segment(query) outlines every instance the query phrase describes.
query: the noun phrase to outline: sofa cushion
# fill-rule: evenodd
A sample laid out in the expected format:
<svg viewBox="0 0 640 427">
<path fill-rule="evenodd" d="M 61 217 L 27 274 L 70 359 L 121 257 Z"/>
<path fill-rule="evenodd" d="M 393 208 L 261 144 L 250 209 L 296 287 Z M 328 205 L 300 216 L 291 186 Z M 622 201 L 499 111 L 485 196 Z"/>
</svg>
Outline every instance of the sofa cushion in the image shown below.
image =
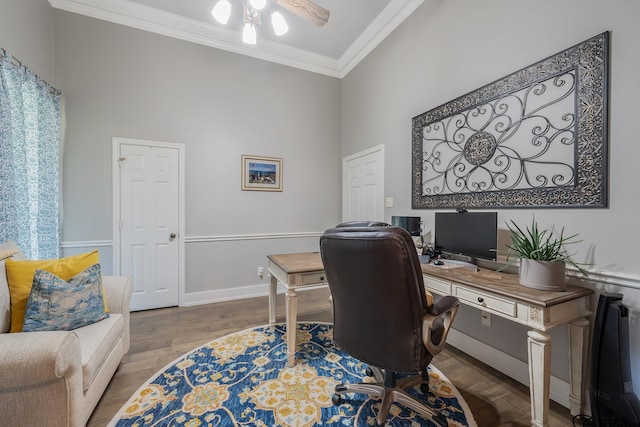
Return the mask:
<svg viewBox="0 0 640 427">
<path fill-rule="evenodd" d="M 11 257 L 17 253 L 18 251 L 18 249 L 0 249 L 0 260 L 4 260 Z"/>
<path fill-rule="evenodd" d="M 15 261 L 11 259 L 6 259 L 6 269 L 11 297 L 11 332 L 18 332 L 22 331 L 26 305 L 30 292 L 34 275 L 36 269 L 47 271 L 54 274 L 64 280 L 68 280 L 75 275 L 92 265 L 99 263 L 98 250 L 92 252 L 59 259 L 45 260 L 37 260 Z"/>
<path fill-rule="evenodd" d="M 27 302 L 23 328 L 23 332 L 63 330 L 73 330 L 99 321 L 109 316 L 105 311 L 102 288 L 100 264 L 94 264 L 71 278 L 68 282 L 63 280 L 51 273 L 41 270 L 36 270 L 30 295 Z"/>
<path fill-rule="evenodd" d="M 0 333 L 4 333 L 9 332 L 11 323 L 11 315 L 10 296 L 6 274 L 5 261 L 7 260 L 3 257 L 0 261 Z M 23 260 L 24 257 L 15 243 L 10 240 L 0 244 L 0 252 L 7 253 L 14 253 L 11 257 L 16 260 Z"/>
<path fill-rule="evenodd" d="M 83 375 L 83 391 L 86 392 L 93 382 L 97 374 L 107 358 L 109 354 L 123 336 L 125 326 L 125 322 L 122 314 L 111 314 L 109 317 L 99 322 L 83 327 L 74 330 L 73 332 L 78 336 L 80 344 Z"/>
</svg>

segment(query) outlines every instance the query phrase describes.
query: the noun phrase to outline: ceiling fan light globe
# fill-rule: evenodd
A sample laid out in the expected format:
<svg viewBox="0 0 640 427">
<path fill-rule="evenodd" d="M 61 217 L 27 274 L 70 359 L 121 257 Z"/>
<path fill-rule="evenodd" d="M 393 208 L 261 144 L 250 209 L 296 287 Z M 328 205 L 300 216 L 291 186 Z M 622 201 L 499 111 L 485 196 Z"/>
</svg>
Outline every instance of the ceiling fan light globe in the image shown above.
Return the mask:
<svg viewBox="0 0 640 427">
<path fill-rule="evenodd" d="M 271 19 L 274 32 L 277 36 L 282 36 L 288 32 L 288 25 L 285 19 L 281 13 L 275 10 L 271 15 Z"/>
<path fill-rule="evenodd" d="M 262 10 L 266 5 L 266 0 L 249 0 L 249 2 L 254 9 L 258 10 Z"/>
<path fill-rule="evenodd" d="M 226 25 L 229 20 L 231 13 L 231 3 L 227 0 L 219 0 L 216 4 L 212 10 L 212 14 L 215 20 L 221 24 Z"/>
<path fill-rule="evenodd" d="M 248 44 L 255 45 L 257 41 L 257 36 L 255 27 L 250 23 L 246 23 L 244 24 L 242 40 L 245 44 Z"/>
</svg>

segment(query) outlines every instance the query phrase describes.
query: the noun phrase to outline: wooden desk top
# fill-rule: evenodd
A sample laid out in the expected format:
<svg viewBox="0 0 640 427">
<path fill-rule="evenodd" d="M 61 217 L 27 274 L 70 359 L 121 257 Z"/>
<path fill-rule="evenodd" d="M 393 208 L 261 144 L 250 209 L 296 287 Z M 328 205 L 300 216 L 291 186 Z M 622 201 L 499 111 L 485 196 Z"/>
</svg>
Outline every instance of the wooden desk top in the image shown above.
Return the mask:
<svg viewBox="0 0 640 427">
<path fill-rule="evenodd" d="M 532 289 L 519 284 L 518 275 L 483 269 L 476 271 L 465 267 L 444 269 L 430 264 L 420 264 L 423 274 L 446 281 L 454 282 L 505 297 L 505 298 L 519 300 L 528 304 L 544 307 L 550 307 L 564 302 L 593 294 L 592 290 L 568 284 L 564 292 L 555 292 Z M 321 257 L 319 252 L 276 254 L 268 255 L 268 259 L 286 274 L 309 273 L 323 272 L 324 268 Z"/>
<path fill-rule="evenodd" d="M 267 255 L 268 259 L 279 267 L 283 271 L 287 274 L 304 273 L 324 271 L 324 268 L 320 253 L 318 252 L 312 252 L 310 253 L 299 253 L 283 254 Z"/>
<path fill-rule="evenodd" d="M 456 282 L 485 291 L 504 296 L 510 299 L 516 299 L 527 303 L 544 307 L 548 307 L 585 296 L 593 294 L 592 290 L 568 284 L 564 292 L 538 290 L 526 287 L 520 284 L 518 275 L 483 269 L 476 271 L 463 267 L 459 268 L 444 269 L 428 264 L 421 264 L 423 274 L 447 281 Z"/>
</svg>

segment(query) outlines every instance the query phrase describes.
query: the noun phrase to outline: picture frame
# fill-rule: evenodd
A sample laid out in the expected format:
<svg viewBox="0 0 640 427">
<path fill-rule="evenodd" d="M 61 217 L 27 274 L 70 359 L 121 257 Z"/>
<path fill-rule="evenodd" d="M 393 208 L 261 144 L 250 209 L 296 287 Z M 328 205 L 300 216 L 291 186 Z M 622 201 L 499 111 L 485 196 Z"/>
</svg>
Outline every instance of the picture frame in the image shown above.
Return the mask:
<svg viewBox="0 0 640 427">
<path fill-rule="evenodd" d="M 608 204 L 608 123 L 609 35 L 607 31 L 424 113 L 412 119 L 412 209 L 465 208 L 606 208 Z"/>
<path fill-rule="evenodd" d="M 242 174 L 241 187 L 242 191 L 266 191 L 279 192 L 283 191 L 282 171 L 283 158 L 248 155 L 242 155 Z"/>
</svg>

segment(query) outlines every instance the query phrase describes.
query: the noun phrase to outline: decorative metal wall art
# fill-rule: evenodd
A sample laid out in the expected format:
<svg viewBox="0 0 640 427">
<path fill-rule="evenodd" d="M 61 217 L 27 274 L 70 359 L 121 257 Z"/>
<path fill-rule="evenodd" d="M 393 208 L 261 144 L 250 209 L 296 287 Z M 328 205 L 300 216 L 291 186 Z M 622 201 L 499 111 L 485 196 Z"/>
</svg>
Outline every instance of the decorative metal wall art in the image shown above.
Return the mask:
<svg viewBox="0 0 640 427">
<path fill-rule="evenodd" d="M 413 118 L 412 125 L 412 208 L 459 208 L 606 207 L 608 203 L 608 167 L 607 163 L 608 125 L 608 79 L 609 33 L 605 32 L 559 53 Z"/>
</svg>

